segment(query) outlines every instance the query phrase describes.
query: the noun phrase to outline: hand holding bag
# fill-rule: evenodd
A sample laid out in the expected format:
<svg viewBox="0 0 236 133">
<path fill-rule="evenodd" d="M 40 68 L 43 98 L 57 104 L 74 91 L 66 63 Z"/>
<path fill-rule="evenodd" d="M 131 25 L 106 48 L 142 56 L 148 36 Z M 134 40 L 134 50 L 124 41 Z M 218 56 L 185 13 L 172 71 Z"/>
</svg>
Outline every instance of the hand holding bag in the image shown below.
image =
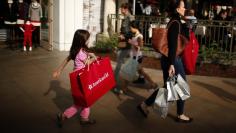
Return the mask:
<svg viewBox="0 0 236 133">
<path fill-rule="evenodd" d="M 188 99 L 190 96 L 190 90 L 189 86 L 186 82 L 179 73 L 177 76 L 177 83 L 179 87 L 176 88 L 176 90 L 181 99 L 184 100 Z"/>
<path fill-rule="evenodd" d="M 179 100 L 179 96 L 178 95 L 177 90 L 179 87 L 179 86 L 176 82 L 176 81 L 175 77 L 169 77 L 166 84 L 167 84 L 167 88 L 168 92 L 167 97 L 167 101 L 174 101 Z"/>
<path fill-rule="evenodd" d="M 125 40 L 123 35 L 120 35 L 118 38 L 118 43 L 117 47 L 119 48 L 123 48 L 127 47 L 127 43 L 126 40 Z M 123 37 L 123 38 L 122 39 L 122 37 Z"/>
<path fill-rule="evenodd" d="M 120 48 L 125 48 L 127 46 L 127 42 L 125 41 L 119 41 L 117 47 Z"/>
<path fill-rule="evenodd" d="M 159 52 L 167 57 L 168 57 L 168 41 L 167 39 L 168 29 L 173 22 L 177 22 L 180 23 L 177 20 L 173 20 L 175 21 L 170 22 L 167 28 L 153 28 L 152 41 L 152 45 L 154 49 L 158 52 Z M 181 29 L 179 29 L 178 39 L 177 43 L 177 48 L 176 55 L 180 55 L 183 52 L 185 45 L 188 41 L 188 39 L 182 35 L 180 33 Z M 180 25 L 182 24 L 178 24 Z"/>
</svg>

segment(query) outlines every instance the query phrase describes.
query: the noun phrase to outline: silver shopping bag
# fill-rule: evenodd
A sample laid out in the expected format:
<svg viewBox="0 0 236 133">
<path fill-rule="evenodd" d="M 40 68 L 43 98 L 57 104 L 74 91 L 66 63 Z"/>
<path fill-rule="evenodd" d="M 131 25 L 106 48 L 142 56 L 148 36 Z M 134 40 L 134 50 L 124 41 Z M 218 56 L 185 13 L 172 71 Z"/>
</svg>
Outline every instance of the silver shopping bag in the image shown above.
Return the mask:
<svg viewBox="0 0 236 133">
<path fill-rule="evenodd" d="M 190 90 L 189 86 L 185 80 L 184 80 L 180 74 L 178 74 L 177 77 L 177 83 L 179 87 L 176 88 L 176 90 L 181 99 L 184 100 L 188 99 L 190 96 Z"/>
<path fill-rule="evenodd" d="M 136 81 L 134 80 L 138 79 L 138 70 L 137 72 L 138 68 L 138 64 L 139 65 L 137 61 L 138 60 L 132 59 L 134 58 L 130 58 L 125 62 L 126 63 L 122 65 L 120 72 L 120 76 L 124 79 L 128 81 Z"/>
<path fill-rule="evenodd" d="M 159 88 L 155 101 L 155 104 L 160 107 L 167 107 L 168 106 L 167 97 L 167 90 L 164 88 Z"/>
<path fill-rule="evenodd" d="M 179 87 L 179 86 L 176 82 L 176 81 L 175 77 L 169 77 L 166 84 L 167 84 L 167 91 L 168 89 L 167 97 L 167 101 L 174 101 L 179 100 L 179 96 L 178 95 L 177 90 Z"/>
<path fill-rule="evenodd" d="M 164 88 L 159 88 L 154 104 L 153 108 L 160 114 L 161 118 L 166 118 L 167 114 L 168 114 L 168 107 L 167 94 L 167 90 Z"/>
</svg>

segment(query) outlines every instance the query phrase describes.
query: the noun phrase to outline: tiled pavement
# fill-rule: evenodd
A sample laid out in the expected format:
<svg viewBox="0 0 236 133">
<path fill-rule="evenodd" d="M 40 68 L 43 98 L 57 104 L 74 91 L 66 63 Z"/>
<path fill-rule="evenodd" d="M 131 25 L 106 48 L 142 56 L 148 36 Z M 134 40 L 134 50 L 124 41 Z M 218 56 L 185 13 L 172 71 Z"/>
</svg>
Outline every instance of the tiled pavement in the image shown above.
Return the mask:
<svg viewBox="0 0 236 133">
<path fill-rule="evenodd" d="M 236 79 L 200 76 L 188 76 L 188 80 L 191 87 L 191 91 L 192 97 L 186 101 L 185 111 L 187 115 L 192 116 L 195 120 L 190 124 L 184 124 L 176 123 L 173 119 L 176 114 L 176 108 L 175 104 L 170 106 L 169 115 L 166 119 L 161 119 L 157 113 L 150 108 L 150 115 L 145 119 L 136 109 L 137 104 L 150 95 L 145 85 L 130 85 L 129 88 L 130 89 L 129 96 L 123 96 L 119 98 L 110 91 L 91 107 L 91 116 L 97 120 L 96 124 L 92 126 L 80 126 L 78 117 L 67 120 L 62 129 L 57 128 L 55 124 L 55 119 L 56 113 L 63 110 L 73 103 L 70 94 L 70 87 L 68 74 L 72 69 L 73 66 L 72 61 L 62 74 L 58 81 L 51 78 L 52 72 L 63 60 L 67 56 L 68 52 L 60 52 L 56 50 L 50 52 L 40 48 L 35 49 L 31 52 L 23 52 L 19 50 L 14 51 L 4 48 L 4 45 L 0 45 L 0 132 L 3 133 L 76 133 L 99 133 L 103 132 L 116 133 L 185 133 L 206 133 L 210 132 L 221 133 L 236 133 Z M 158 84 L 162 84 L 162 75 L 161 70 L 145 69 Z M 115 62 L 112 62 L 114 67 Z"/>
</svg>

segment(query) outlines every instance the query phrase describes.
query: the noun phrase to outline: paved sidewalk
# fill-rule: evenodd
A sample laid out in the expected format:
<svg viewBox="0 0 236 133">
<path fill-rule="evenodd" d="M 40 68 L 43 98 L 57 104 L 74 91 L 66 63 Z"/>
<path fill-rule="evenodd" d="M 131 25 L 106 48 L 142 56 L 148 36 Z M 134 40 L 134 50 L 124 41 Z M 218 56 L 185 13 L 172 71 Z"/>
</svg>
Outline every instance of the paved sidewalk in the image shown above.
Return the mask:
<svg viewBox="0 0 236 133">
<path fill-rule="evenodd" d="M 104 132 L 115 133 L 170 133 L 206 133 L 210 132 L 221 133 L 236 133 L 236 79 L 214 77 L 198 76 L 188 76 L 188 80 L 191 88 L 191 93 L 192 97 L 186 101 L 185 113 L 195 119 L 191 124 L 184 124 L 176 123 L 173 119 L 176 114 L 176 105 L 170 106 L 169 116 L 165 119 L 161 119 L 157 113 L 150 108 L 150 115 L 145 119 L 136 109 L 136 105 L 150 95 L 151 93 L 146 90 L 147 85 L 129 85 L 130 92 L 128 96 L 123 96 L 119 98 L 110 91 L 91 107 L 91 116 L 97 120 L 97 124 L 92 126 L 80 126 L 78 117 L 67 120 L 62 129 L 56 128 L 55 121 L 56 113 L 62 111 L 73 103 L 70 94 L 70 87 L 68 73 L 72 70 L 73 66 L 72 61 L 62 74 L 58 81 L 51 78 L 52 71 L 62 62 L 69 52 L 60 52 L 56 50 L 50 52 L 40 48 L 35 49 L 31 52 L 26 53 L 19 50 L 14 51 L 6 49 L 0 44 L 0 59 L 1 63 L 0 68 L 0 130 L 1 133 L 92 133 L 100 133 Z M 158 84 L 162 84 L 162 75 L 161 71 L 152 69 L 145 69 Z M 112 62 L 113 66 L 116 64 Z"/>
</svg>

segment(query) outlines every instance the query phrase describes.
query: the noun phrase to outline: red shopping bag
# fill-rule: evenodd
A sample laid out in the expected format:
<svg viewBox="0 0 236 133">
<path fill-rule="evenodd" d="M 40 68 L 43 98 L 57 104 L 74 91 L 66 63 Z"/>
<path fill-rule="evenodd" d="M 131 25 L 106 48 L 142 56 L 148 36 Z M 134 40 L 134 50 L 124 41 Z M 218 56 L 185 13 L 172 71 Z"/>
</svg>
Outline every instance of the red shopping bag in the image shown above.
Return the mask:
<svg viewBox="0 0 236 133">
<path fill-rule="evenodd" d="M 74 104 L 80 106 L 84 107 L 88 107 L 92 105 L 95 102 L 102 96 L 107 92 L 114 87 L 115 87 L 115 80 L 113 72 L 110 61 L 111 60 L 107 57 L 103 58 L 101 58 L 87 66 L 83 69 L 74 71 L 75 72 L 70 73 L 70 79 L 72 96 L 74 101 Z"/>
<path fill-rule="evenodd" d="M 186 45 L 184 50 L 183 53 L 182 57 L 184 65 L 185 71 L 185 73 L 189 75 L 194 73 L 195 72 L 195 68 L 198 55 L 199 48 L 199 44 L 194 34 L 195 33 L 191 31 L 190 34 L 190 39 L 188 44 Z"/>
</svg>

